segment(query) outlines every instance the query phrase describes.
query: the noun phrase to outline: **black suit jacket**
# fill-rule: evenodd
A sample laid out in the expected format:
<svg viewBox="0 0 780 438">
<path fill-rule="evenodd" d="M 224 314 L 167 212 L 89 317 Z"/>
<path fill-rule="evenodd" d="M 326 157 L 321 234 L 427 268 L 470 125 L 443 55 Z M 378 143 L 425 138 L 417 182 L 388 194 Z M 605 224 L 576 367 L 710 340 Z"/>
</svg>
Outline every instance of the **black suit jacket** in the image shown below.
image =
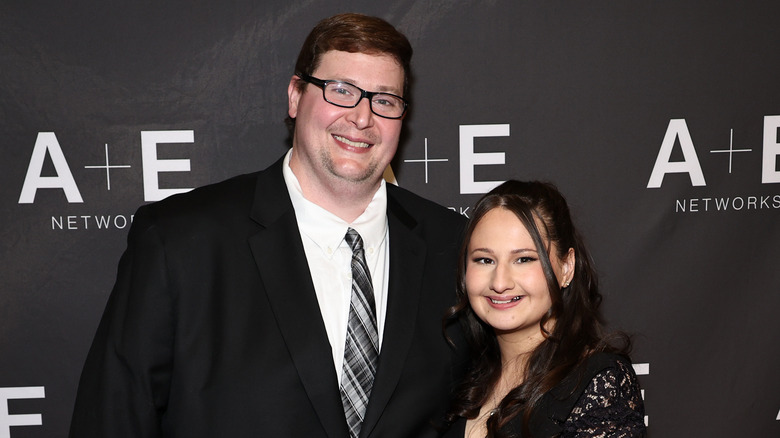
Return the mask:
<svg viewBox="0 0 780 438">
<path fill-rule="evenodd" d="M 139 208 L 128 236 L 128 247 L 120 261 L 117 279 L 83 370 L 71 427 L 70 437 L 318 437 L 343 438 L 348 436 L 331 350 L 312 283 L 292 205 L 283 180 L 281 160 L 264 171 L 238 177 Z M 420 437 L 436 435 L 428 423 L 444 405 L 457 370 L 455 352 L 446 345 L 440 328 L 443 310 L 453 302 L 457 247 L 460 243 L 463 217 L 397 187 L 388 184 L 388 213 L 390 245 L 389 291 L 384 336 L 376 377 L 361 433 L 361 437 Z"/>
</svg>

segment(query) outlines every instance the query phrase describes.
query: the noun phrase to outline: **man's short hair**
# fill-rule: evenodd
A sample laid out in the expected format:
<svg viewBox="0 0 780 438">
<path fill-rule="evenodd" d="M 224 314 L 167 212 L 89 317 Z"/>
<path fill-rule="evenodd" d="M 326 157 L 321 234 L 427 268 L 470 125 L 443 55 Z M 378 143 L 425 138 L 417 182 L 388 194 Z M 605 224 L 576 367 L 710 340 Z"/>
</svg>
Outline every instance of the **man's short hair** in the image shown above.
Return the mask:
<svg viewBox="0 0 780 438">
<path fill-rule="evenodd" d="M 333 50 L 355 53 L 362 53 L 376 55 L 391 55 L 404 70 L 404 96 L 408 92 L 411 59 L 413 50 L 406 36 L 386 21 L 380 18 L 354 13 L 345 13 L 324 19 L 317 24 L 310 33 L 303 44 L 295 66 L 295 74 L 303 73 L 311 76 L 319 65 L 323 53 Z"/>
</svg>

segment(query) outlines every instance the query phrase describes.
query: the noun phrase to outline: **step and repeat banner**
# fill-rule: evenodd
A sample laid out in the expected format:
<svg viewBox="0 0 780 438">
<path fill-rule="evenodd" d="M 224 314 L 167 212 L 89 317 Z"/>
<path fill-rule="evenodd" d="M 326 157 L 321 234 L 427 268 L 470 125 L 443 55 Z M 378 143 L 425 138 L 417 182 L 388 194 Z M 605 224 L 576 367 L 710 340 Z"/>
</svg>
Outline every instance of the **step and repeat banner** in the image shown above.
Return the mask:
<svg viewBox="0 0 780 438">
<path fill-rule="evenodd" d="M 383 17 L 405 32 L 414 46 L 412 104 L 392 173 L 398 184 L 467 216 L 478 197 L 506 178 L 554 181 L 567 196 L 600 271 L 609 325 L 634 334 L 633 360 L 643 388 L 650 437 L 780 437 L 780 6 L 777 2 L 629 1 L 388 1 L 384 2 L 271 0 L 131 2 L 108 0 L 76 2 L 3 1 L 0 5 L 0 334 L 0 438 L 66 436 L 80 371 L 111 287 L 135 210 L 142 204 L 268 166 L 287 150 L 286 89 L 300 45 L 316 21 L 339 12 L 354 11 Z"/>
</svg>

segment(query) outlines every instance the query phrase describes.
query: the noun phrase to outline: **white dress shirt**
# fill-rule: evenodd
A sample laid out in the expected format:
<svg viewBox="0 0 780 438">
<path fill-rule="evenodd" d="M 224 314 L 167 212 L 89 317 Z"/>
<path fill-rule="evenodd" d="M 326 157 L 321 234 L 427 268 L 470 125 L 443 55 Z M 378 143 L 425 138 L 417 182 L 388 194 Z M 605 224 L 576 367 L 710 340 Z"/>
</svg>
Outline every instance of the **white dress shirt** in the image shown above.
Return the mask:
<svg viewBox="0 0 780 438">
<path fill-rule="evenodd" d="M 389 258 L 389 245 L 386 207 L 388 203 L 384 179 L 364 212 L 350 224 L 305 198 L 297 178 L 289 167 L 291 151 L 284 158 L 283 175 L 294 210 L 324 324 L 331 346 L 335 370 L 340 384 L 341 380 L 352 285 L 351 263 L 352 251 L 344 238 L 349 227 L 355 229 L 363 239 L 365 256 L 373 284 L 380 349 L 383 337 L 387 301 Z"/>
</svg>

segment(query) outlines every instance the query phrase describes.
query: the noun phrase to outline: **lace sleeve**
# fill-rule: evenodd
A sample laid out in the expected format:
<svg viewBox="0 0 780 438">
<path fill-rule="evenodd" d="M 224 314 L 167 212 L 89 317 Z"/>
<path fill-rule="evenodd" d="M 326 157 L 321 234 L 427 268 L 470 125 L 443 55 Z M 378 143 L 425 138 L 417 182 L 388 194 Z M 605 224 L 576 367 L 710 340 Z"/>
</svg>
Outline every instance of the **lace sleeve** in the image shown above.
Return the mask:
<svg viewBox="0 0 780 438">
<path fill-rule="evenodd" d="M 605 370 L 595 376 L 585 390 L 564 424 L 564 428 L 561 437 L 566 438 L 641 438 L 646 436 L 646 429 L 644 423 L 644 407 L 637 378 L 633 371 L 628 364 L 618 361 L 617 367 Z"/>
</svg>

